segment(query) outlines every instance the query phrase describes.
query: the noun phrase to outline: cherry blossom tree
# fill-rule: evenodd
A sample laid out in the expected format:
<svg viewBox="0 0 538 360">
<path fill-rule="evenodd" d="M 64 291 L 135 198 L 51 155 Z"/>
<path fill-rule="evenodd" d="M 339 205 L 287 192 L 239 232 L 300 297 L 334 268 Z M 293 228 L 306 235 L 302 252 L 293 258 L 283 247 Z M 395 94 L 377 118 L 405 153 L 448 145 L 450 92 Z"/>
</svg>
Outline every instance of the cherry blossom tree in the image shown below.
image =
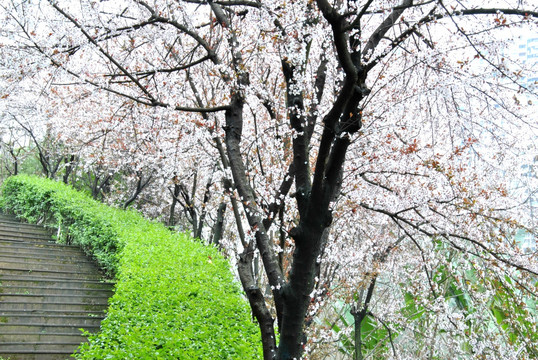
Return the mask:
<svg viewBox="0 0 538 360">
<path fill-rule="evenodd" d="M 40 62 L 40 75 L 48 81 L 45 112 L 61 138 L 80 149 L 80 158 L 96 160 L 94 165 L 136 174 L 136 196 L 148 178 L 160 178 L 151 192 L 183 204 L 195 233 L 201 236 L 206 215 L 222 228 L 225 215 L 234 224 L 238 242 L 222 244 L 235 252 L 238 275 L 260 329 L 265 359 L 298 359 L 315 350 L 317 341 L 336 336 L 334 330 L 315 325 L 331 316 L 326 309 L 343 300 L 355 325 L 347 334 L 354 358 L 363 359 L 366 352 L 385 357 L 461 357 L 530 358 L 536 356 L 536 254 L 522 252 L 512 239 L 519 228 L 532 232 L 521 206 L 525 201 L 510 192 L 512 181 L 520 176 L 521 164 L 532 162 L 536 152 L 536 125 L 532 114 L 537 88 L 523 80 L 537 68 L 532 63 L 520 61 L 511 54 L 510 45 L 523 31 L 536 32 L 537 6 L 523 0 L 510 7 L 499 1 L 302 1 L 196 0 L 174 1 L 12 1 L 3 7 L 7 44 L 20 43 Z"/>
</svg>

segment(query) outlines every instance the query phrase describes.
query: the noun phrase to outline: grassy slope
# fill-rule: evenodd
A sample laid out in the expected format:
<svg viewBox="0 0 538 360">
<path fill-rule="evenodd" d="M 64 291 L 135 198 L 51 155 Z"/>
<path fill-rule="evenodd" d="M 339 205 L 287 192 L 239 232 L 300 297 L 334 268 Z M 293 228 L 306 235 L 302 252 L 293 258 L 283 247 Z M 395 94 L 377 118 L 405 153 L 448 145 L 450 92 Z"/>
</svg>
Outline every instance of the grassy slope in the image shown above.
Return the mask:
<svg viewBox="0 0 538 360">
<path fill-rule="evenodd" d="M 115 295 L 111 298 L 107 318 L 103 321 L 101 333 L 90 337 L 90 343 L 82 347 L 78 359 L 260 359 L 259 332 L 257 327 L 251 322 L 247 305 L 229 269 L 229 264 L 214 248 L 205 246 L 183 235 L 173 234 L 161 224 L 151 223 L 135 212 L 118 210 L 99 203 L 65 185 L 37 177 L 17 176 L 7 180 L 2 187 L 2 207 L 31 222 L 43 220 L 55 227 L 61 227 L 59 241 L 69 240 L 78 245 L 97 260 L 106 272 L 116 280 Z"/>
</svg>

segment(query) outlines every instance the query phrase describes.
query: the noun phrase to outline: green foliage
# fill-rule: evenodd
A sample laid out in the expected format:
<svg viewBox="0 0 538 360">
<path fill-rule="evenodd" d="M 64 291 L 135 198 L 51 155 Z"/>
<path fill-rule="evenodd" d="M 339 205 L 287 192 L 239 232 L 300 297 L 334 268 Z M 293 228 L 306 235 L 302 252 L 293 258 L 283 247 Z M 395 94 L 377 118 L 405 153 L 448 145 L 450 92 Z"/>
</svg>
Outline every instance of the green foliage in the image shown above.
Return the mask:
<svg viewBox="0 0 538 360">
<path fill-rule="evenodd" d="M 538 333 L 535 326 L 535 320 L 538 314 L 536 297 L 531 295 L 529 290 L 519 285 L 515 279 L 520 275 L 500 277 L 489 269 L 475 265 L 469 267 L 460 265 L 461 255 L 438 246 L 438 251 L 444 251 L 448 262 L 452 267 L 442 264 L 431 272 L 431 279 L 436 292 L 412 292 L 405 283 L 400 284 L 403 301 L 400 312 L 412 332 L 395 322 L 383 321 L 368 314 L 360 324 L 360 332 L 361 350 L 366 358 L 383 358 L 392 352 L 391 337 L 393 343 L 406 349 L 410 355 L 414 351 L 415 358 L 421 358 L 421 350 L 431 348 L 432 340 L 448 336 L 460 346 L 432 351 L 431 359 L 447 358 L 447 354 L 458 354 L 462 356 L 471 356 L 474 352 L 473 343 L 482 338 L 500 338 L 515 348 L 524 349 L 533 359 L 538 357 Z M 338 337 L 337 346 L 340 352 L 352 358 L 355 350 L 355 331 L 351 305 L 341 301 L 335 301 L 331 308 L 335 315 L 325 320 L 324 325 L 331 329 Z M 435 304 L 442 303 L 451 308 L 456 317 L 447 325 L 441 327 Z M 494 357 L 498 354 L 495 349 L 483 349 L 484 357 Z M 357 296 L 353 296 L 353 301 L 357 302 Z M 454 321 L 460 322 L 458 329 Z M 435 329 L 433 336 L 430 329 Z M 485 297 L 480 300 L 477 295 Z"/>
<path fill-rule="evenodd" d="M 335 301 L 332 308 L 336 315 L 336 319 L 333 321 L 328 318 L 324 320 L 325 325 L 329 327 L 334 333 L 338 335 L 338 339 L 337 347 L 340 352 L 348 356 L 353 356 L 355 350 L 354 341 L 354 331 L 351 335 L 345 334 L 345 329 L 354 325 L 354 319 L 351 313 L 351 306 L 341 301 Z"/>
<path fill-rule="evenodd" d="M 30 154 L 30 156 L 26 156 L 22 161 L 20 165 L 19 171 L 21 174 L 36 175 L 42 173 L 42 167 L 39 161 L 35 148 L 29 148 L 27 150 Z"/>
<path fill-rule="evenodd" d="M 351 310 L 351 306 L 341 301 L 336 301 L 332 306 L 333 310 L 337 315 L 336 321 L 325 320 L 325 324 L 339 337 L 338 350 L 343 354 L 351 358 L 355 353 L 355 329 L 354 331 L 355 320 Z M 361 346 L 362 351 L 369 354 L 386 351 L 390 345 L 390 336 L 394 336 L 394 334 L 390 334 L 384 326 L 373 316 L 367 314 L 360 324 Z M 346 328 L 353 328 L 349 335 L 345 333 Z"/>
<path fill-rule="evenodd" d="M 2 207 L 32 222 L 40 221 L 60 227 L 60 241 L 70 241 L 79 245 L 95 258 L 109 275 L 115 275 L 116 283 L 115 292 L 110 301 L 107 317 L 102 323 L 100 333 L 90 336 L 90 342 L 81 346 L 78 359 L 260 359 L 259 330 L 250 320 L 247 305 L 229 270 L 229 265 L 215 248 L 207 247 L 182 235 L 173 234 L 161 224 L 151 223 L 134 212 L 114 209 L 99 203 L 63 184 L 40 178 L 24 176 L 8 178 L 2 188 Z"/>
<path fill-rule="evenodd" d="M 58 229 L 58 242 L 77 244 L 89 255 L 94 258 L 105 272 L 111 277 L 116 274 L 118 264 L 117 255 L 123 247 L 123 238 L 119 237 L 118 231 L 127 215 L 118 210 L 93 201 L 88 197 L 63 184 L 36 177 L 22 175 L 9 178 L 2 185 L 2 204 L 3 208 L 32 223 L 40 222 Z"/>
<path fill-rule="evenodd" d="M 535 297 L 522 297 L 507 285 L 512 285 L 513 280 L 506 276 L 503 283 L 499 278 L 493 281 L 497 290 L 490 304 L 490 308 L 496 321 L 508 335 L 508 341 L 512 344 L 525 345 L 527 351 L 532 354 L 538 357 L 538 349 L 536 345 L 538 342 L 538 334 L 531 319 L 535 319 L 538 315 Z M 525 338 L 525 342 L 520 341 Z"/>
</svg>

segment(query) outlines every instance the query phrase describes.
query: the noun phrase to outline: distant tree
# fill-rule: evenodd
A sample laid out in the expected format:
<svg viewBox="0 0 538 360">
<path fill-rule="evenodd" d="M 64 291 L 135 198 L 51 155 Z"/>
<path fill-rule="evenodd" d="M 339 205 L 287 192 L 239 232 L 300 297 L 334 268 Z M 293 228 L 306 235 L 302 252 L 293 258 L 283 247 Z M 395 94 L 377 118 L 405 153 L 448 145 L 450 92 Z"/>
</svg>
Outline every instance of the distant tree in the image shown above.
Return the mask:
<svg viewBox="0 0 538 360">
<path fill-rule="evenodd" d="M 3 127 L 4 138 L 0 140 L 1 172 L 1 176 L 2 179 L 8 176 L 17 175 L 20 170 L 21 164 L 24 160 L 28 151 L 29 151 L 27 143 L 26 145 L 24 136 L 21 136 L 21 131 L 15 127 L 8 125 Z"/>
</svg>

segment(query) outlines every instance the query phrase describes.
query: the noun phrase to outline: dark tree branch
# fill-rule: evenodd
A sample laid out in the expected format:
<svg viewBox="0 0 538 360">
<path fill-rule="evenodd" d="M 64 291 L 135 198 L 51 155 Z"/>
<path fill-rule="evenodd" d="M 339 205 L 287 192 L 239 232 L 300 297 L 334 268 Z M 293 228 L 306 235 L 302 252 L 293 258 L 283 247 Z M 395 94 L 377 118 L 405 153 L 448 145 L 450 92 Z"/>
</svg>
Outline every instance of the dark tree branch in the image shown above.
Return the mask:
<svg viewBox="0 0 538 360">
<path fill-rule="evenodd" d="M 149 175 L 144 181 L 142 172 L 137 172 L 137 182 L 134 190 L 133 193 L 130 198 L 126 201 L 124 203 L 122 206 L 125 209 L 131 204 L 133 203 L 143 190 L 143 189 L 147 187 L 152 179 L 153 179 L 153 175 Z"/>
<path fill-rule="evenodd" d="M 174 27 L 183 33 L 191 37 L 206 50 L 208 56 L 214 64 L 219 64 L 220 60 L 213 49 L 206 40 L 193 30 L 175 20 L 164 17 L 157 14 L 155 10 L 149 5 L 145 2 L 141 0 L 136 0 L 136 2 L 145 8 L 152 15 L 148 21 L 149 22 L 168 24 Z"/>
<path fill-rule="evenodd" d="M 169 68 L 142 71 L 138 72 L 134 72 L 133 75 L 140 76 L 145 76 L 154 75 L 158 73 L 169 73 L 178 72 L 183 70 L 187 70 L 208 60 L 210 60 L 210 56 L 205 56 L 198 59 L 187 64 Z M 110 74 L 106 77 L 113 77 L 111 78 L 126 76 L 121 74 Z"/>
<path fill-rule="evenodd" d="M 396 22 L 405 10 L 413 5 L 413 0 L 403 0 L 402 4 L 398 7 L 393 9 L 391 13 L 378 27 L 372 34 L 362 52 L 362 57 L 364 62 L 368 62 L 377 46 L 381 40 L 385 35 L 396 23 Z"/>
<path fill-rule="evenodd" d="M 520 16 L 527 18 L 530 17 L 538 18 L 538 12 L 530 10 L 513 9 L 505 8 L 477 8 L 475 9 L 470 9 L 456 10 L 446 15 L 450 16 L 454 16 L 477 15 L 496 15 L 500 14 Z M 434 18 L 439 19 L 445 16 L 444 15 L 438 15 Z"/>
<path fill-rule="evenodd" d="M 531 17 L 538 18 L 538 12 L 534 11 L 529 11 L 514 9 L 503 9 L 499 8 L 483 9 L 469 9 L 450 11 L 443 6 L 442 2 L 438 2 L 445 9 L 445 13 L 441 14 L 436 14 L 437 7 L 432 8 L 427 15 L 405 30 L 393 40 L 387 49 L 380 55 L 373 60 L 369 62 L 366 67 L 369 71 L 376 65 L 394 49 L 415 33 L 421 36 L 418 30 L 421 26 L 447 17 L 453 19 L 453 17 L 476 15 L 495 15 L 502 14 L 520 16 L 527 18 Z M 379 39 L 375 45 L 377 46 L 382 37 L 380 37 L 375 33 L 371 36 Z M 370 58 L 365 52 L 362 57 L 367 63 Z M 400 9 L 402 11 L 411 6 L 403 7 Z M 429 42 L 425 43 L 430 47 L 433 45 Z M 366 51 L 368 46 L 363 49 Z M 390 26 L 385 32 L 390 29 Z"/>
<path fill-rule="evenodd" d="M 94 45 L 98 50 L 101 53 L 136 85 L 150 100 L 151 104 L 156 101 L 149 91 L 128 71 L 111 55 L 101 47 L 97 41 L 83 28 L 77 20 L 68 14 L 62 9 L 59 7 L 55 1 L 49 0 L 49 3 L 62 15 L 71 22 L 74 26 L 78 28 L 82 34 L 86 37 L 88 41 Z"/>
<path fill-rule="evenodd" d="M 425 235 L 431 238 L 441 237 L 447 240 L 455 248 L 463 252 L 471 253 L 469 250 L 463 248 L 452 241 L 451 238 L 454 238 L 466 241 L 482 249 L 486 253 L 490 255 L 498 261 L 522 271 L 538 276 L 538 272 L 523 266 L 517 264 L 507 259 L 503 258 L 501 254 L 489 248 L 480 241 L 467 236 L 450 232 L 441 231 L 437 232 L 428 231 L 421 226 L 421 224 L 417 224 L 390 211 L 372 207 L 362 202 L 360 206 L 366 209 L 386 215 L 397 223 L 403 223 Z M 472 253 L 474 255 L 481 258 L 485 258 L 477 253 Z M 491 261 L 491 259 L 484 259 Z M 429 223 L 428 225 L 434 226 Z"/>
<path fill-rule="evenodd" d="M 250 1 L 246 0 L 224 0 L 222 1 L 214 1 L 214 3 L 225 7 L 230 6 L 243 6 L 248 7 L 259 8 L 263 7 L 261 2 Z M 203 0 L 184 0 L 185 2 L 203 5 L 207 5 L 209 1 Z"/>
<path fill-rule="evenodd" d="M 370 304 L 375 286 L 376 282 L 376 275 L 371 280 L 367 290 L 367 294 L 363 304 L 362 301 L 362 291 L 356 304 L 353 304 L 351 312 L 354 318 L 355 345 L 354 360 L 363 360 L 362 347 L 362 339 L 361 328 L 362 322 L 368 313 L 368 308 Z"/>
</svg>

